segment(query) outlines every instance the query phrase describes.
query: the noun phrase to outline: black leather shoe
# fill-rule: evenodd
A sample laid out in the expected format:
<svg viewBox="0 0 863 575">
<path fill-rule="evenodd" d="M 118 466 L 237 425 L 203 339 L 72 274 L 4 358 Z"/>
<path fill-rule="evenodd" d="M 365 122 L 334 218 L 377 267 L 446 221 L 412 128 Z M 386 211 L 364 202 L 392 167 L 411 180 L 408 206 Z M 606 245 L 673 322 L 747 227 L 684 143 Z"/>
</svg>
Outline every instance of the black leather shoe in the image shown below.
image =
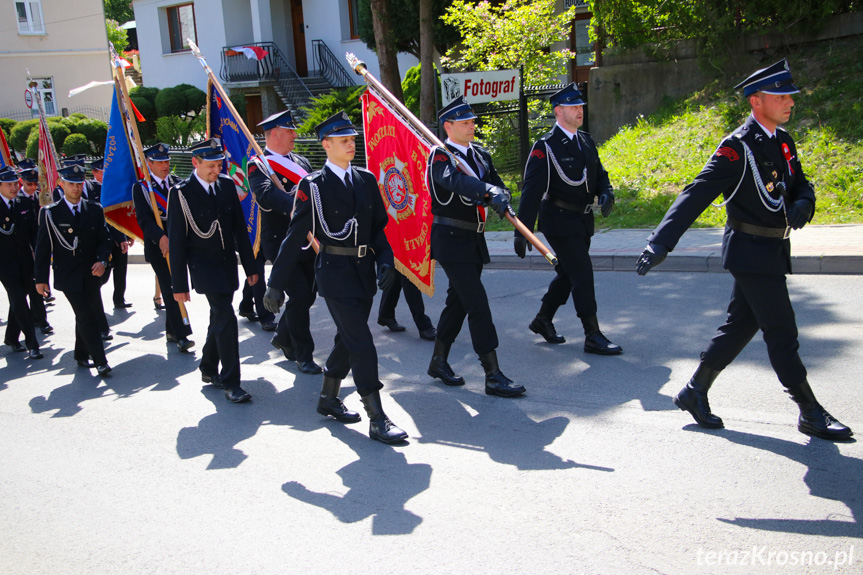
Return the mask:
<svg viewBox="0 0 863 575">
<path fill-rule="evenodd" d="M 4 342 L 10 347 L 13 352 L 23 352 L 27 351 L 27 348 L 19 342 L 14 342 L 12 343 L 8 342 Z"/>
<path fill-rule="evenodd" d="M 721 418 L 711 413 L 706 391 L 702 391 L 697 384 L 694 387 L 692 380 L 674 397 L 673 402 L 679 409 L 689 412 L 699 426 L 710 429 L 716 429 L 723 428 L 724 424 Z"/>
<path fill-rule="evenodd" d="M 187 353 L 195 344 L 195 342 L 186 338 L 182 338 L 177 341 L 177 346 L 180 352 Z"/>
<path fill-rule="evenodd" d="M 622 348 L 619 346 L 614 344 L 599 331 L 596 331 L 586 336 L 585 340 L 584 349 L 585 352 L 603 355 L 617 355 L 622 354 Z"/>
<path fill-rule="evenodd" d="M 434 327 L 430 327 L 425 329 L 419 330 L 419 334 L 420 338 L 424 340 L 433 341 L 436 339 L 437 333 L 436 329 Z"/>
<path fill-rule="evenodd" d="M 102 340 L 104 341 L 108 341 L 113 340 L 114 336 L 108 332 L 102 332 L 100 335 Z"/>
<path fill-rule="evenodd" d="M 54 333 L 54 331 L 53 327 L 46 323 L 45 325 L 39 326 L 42 334 L 45 335 L 49 335 Z"/>
<path fill-rule="evenodd" d="M 270 320 L 263 320 L 265 321 L 261 321 L 261 326 L 264 331 L 271 332 L 275 331 L 277 329 L 277 325 L 274 321 Z"/>
<path fill-rule="evenodd" d="M 177 343 L 178 341 L 177 337 L 172 334 L 166 333 L 166 341 L 169 343 Z"/>
<path fill-rule="evenodd" d="M 382 326 L 387 327 L 390 331 L 397 332 L 402 332 L 406 331 L 406 327 L 403 326 L 398 323 L 395 318 L 388 318 L 386 319 L 382 318 L 378 318 L 377 323 Z"/>
<path fill-rule="evenodd" d="M 331 416 L 338 421 L 345 423 L 355 423 L 361 421 L 361 417 L 359 413 L 354 411 L 348 410 L 339 398 L 325 398 L 321 397 L 317 407 L 317 412 L 322 415 Z"/>
<path fill-rule="evenodd" d="M 322 368 L 312 360 L 307 361 L 296 361 L 296 365 L 301 372 L 305 374 L 319 374 L 323 372 Z"/>
<path fill-rule="evenodd" d="M 524 387 L 515 383 L 503 374 L 499 367 L 496 352 L 497 351 L 493 350 L 479 356 L 480 363 L 483 367 L 485 374 L 485 393 L 489 395 L 494 395 L 502 397 L 515 397 L 521 395 L 526 391 Z"/>
<path fill-rule="evenodd" d="M 29 359 L 35 360 L 43 358 L 43 355 L 38 348 L 34 348 L 36 349 L 32 349 L 28 350 L 28 355 Z"/>
<path fill-rule="evenodd" d="M 448 363 L 448 357 L 452 344 L 436 339 L 432 357 L 427 372 L 428 375 L 434 378 L 441 379 L 447 386 L 460 386 L 465 384 L 464 379 L 456 374 Z"/>
<path fill-rule="evenodd" d="M 557 334 L 552 321 L 544 317 L 536 316 L 529 325 L 530 331 L 542 336 L 548 343 L 555 344 L 561 344 L 566 341 L 564 337 Z"/>
<path fill-rule="evenodd" d="M 88 360 L 76 360 L 78 366 L 81 367 L 89 368 L 96 367 L 94 363 Z"/>
<path fill-rule="evenodd" d="M 817 404 L 810 406 L 801 406 L 798 424 L 798 430 L 807 435 L 813 436 L 832 441 L 841 441 L 849 439 L 853 436 L 852 430 L 840 422 L 836 419 L 822 407 Z"/>
<path fill-rule="evenodd" d="M 124 301 L 122 302 L 115 302 L 114 304 L 114 308 L 117 309 L 124 309 L 132 307 L 132 304 Z"/>
<path fill-rule="evenodd" d="M 216 388 L 221 389 L 225 389 L 224 385 L 219 378 L 218 374 L 207 374 L 202 372 L 201 375 L 202 382 L 209 384 Z"/>
<path fill-rule="evenodd" d="M 165 306 L 161 297 L 154 297 L 153 299 L 154 309 L 157 311 L 164 310 Z"/>
<path fill-rule="evenodd" d="M 251 322 L 256 322 L 260 320 L 258 314 L 253 311 L 244 311 L 240 310 L 238 315 L 245 318 Z"/>
<path fill-rule="evenodd" d="M 271 345 L 276 348 L 282 351 L 286 359 L 290 361 L 296 361 L 296 357 L 294 349 L 289 345 L 283 343 L 279 341 L 275 337 L 271 339 Z"/>
<path fill-rule="evenodd" d="M 238 386 L 225 390 L 225 395 L 228 400 L 233 403 L 241 403 L 249 401 L 251 399 L 251 395 L 249 394 L 239 386 Z"/>
<path fill-rule="evenodd" d="M 102 377 L 106 377 L 112 372 L 112 368 L 106 363 L 106 364 L 98 366 L 97 367 L 97 371 L 99 376 Z"/>
<path fill-rule="evenodd" d="M 382 407 L 379 391 L 376 391 L 365 397 L 361 397 L 362 402 L 370 419 L 370 425 L 369 434 L 370 438 L 387 444 L 393 444 L 400 443 L 406 440 L 408 436 L 406 432 L 396 426 L 385 414 Z"/>
</svg>

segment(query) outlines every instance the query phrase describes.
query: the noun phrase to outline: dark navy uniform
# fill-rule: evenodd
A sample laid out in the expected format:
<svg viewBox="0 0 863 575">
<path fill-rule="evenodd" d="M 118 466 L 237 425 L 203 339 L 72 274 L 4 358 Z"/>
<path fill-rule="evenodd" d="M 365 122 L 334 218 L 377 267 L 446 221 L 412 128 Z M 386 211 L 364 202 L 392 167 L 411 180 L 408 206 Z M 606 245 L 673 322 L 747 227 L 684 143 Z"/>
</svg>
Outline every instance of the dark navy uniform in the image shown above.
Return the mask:
<svg viewBox="0 0 863 575">
<path fill-rule="evenodd" d="M 484 231 L 485 210 L 482 206 L 489 190 L 494 186 L 505 187 L 494 166 L 490 154 L 484 149 L 471 145 L 482 177 L 476 178 L 459 171 L 446 153 L 437 148 L 430 159 L 429 176 L 432 190 L 432 211 L 434 218 L 431 233 L 431 257 L 443 267 L 449 281 L 446 301 L 437 326 L 437 339 L 450 344 L 455 341 L 467 316 L 474 351 L 479 355 L 495 350 L 499 344 L 486 293 L 481 280 L 483 265 L 490 262 Z M 448 142 L 448 149 L 451 153 L 464 156 Z"/>
<path fill-rule="evenodd" d="M 173 293 L 189 293 L 189 275 L 192 286 L 197 293 L 205 295 L 210 306 L 210 322 L 199 368 L 206 381 L 218 377 L 218 382 L 228 390 L 240 388 L 240 381 L 238 327 L 232 304 L 233 294 L 238 288 L 237 251 L 247 276 L 255 274 L 254 258 L 242 209 L 233 180 L 221 174 L 214 185 L 215 198 L 200 184 L 194 172 L 188 179 L 170 189 L 167 221 L 171 267 L 171 280 Z"/>
<path fill-rule="evenodd" d="M 37 226 L 31 199 L 25 197 L 17 196 L 11 200 L 0 198 L 0 251 L 3 255 L 0 265 L 0 279 L 7 293 L 9 304 L 9 317 L 3 343 L 17 348 L 20 344 L 19 335 L 23 332 L 27 349 L 37 358 L 40 346 L 35 334 L 34 322 L 27 301 L 27 295 L 34 286 L 34 255 L 32 246 L 35 242 Z"/>
<path fill-rule="evenodd" d="M 288 296 L 284 311 L 278 323 L 272 344 L 281 349 L 292 350 L 291 358 L 301 364 L 313 361 L 314 341 L 310 328 L 310 310 L 316 299 L 314 270 L 315 254 L 313 250 L 306 250 L 295 255 L 293 269 L 284 273 L 286 283 L 283 288 Z M 261 209 L 261 248 L 265 259 L 275 263 L 282 242 L 287 234 L 294 203 L 295 190 L 291 181 L 283 175 L 278 175 L 286 192 L 279 190 L 266 173 L 252 163 L 249 168 L 249 184 Z M 308 172 L 313 172 L 307 158 L 290 152 L 286 157 Z M 265 150 L 265 156 L 270 156 L 273 152 Z"/>
<path fill-rule="evenodd" d="M 165 320 L 166 324 L 165 330 L 168 341 L 180 340 L 189 336 L 192 332 L 191 325 L 184 323 L 178 302 L 174 301 L 169 267 L 168 263 L 162 254 L 159 244 L 161 238 L 167 237 L 167 213 L 157 201 L 157 208 L 162 224 L 161 228 L 157 222 L 151 204 L 149 191 L 145 191 L 141 183 L 135 183 L 132 193 L 138 223 L 143 233 L 144 255 L 146 260 L 152 267 L 159 283 L 166 314 Z M 169 174 L 166 180 L 160 183 L 155 178 L 151 178 L 150 185 L 167 199 L 169 195 L 169 189 L 182 181 L 175 174 Z"/>
<path fill-rule="evenodd" d="M 783 60 L 754 74 L 737 87 L 743 88 L 745 97 L 756 96 L 752 114 L 745 123 L 722 141 L 696 179 L 682 191 L 649 239 L 649 246 L 639 259 L 637 270 L 642 275 L 662 260 L 666 252 L 673 250 L 682 234 L 713 201 L 723 195 L 727 219 L 722 245 L 722 266 L 730 271 L 734 279 L 726 320 L 701 355 L 701 363 L 690 381 L 673 400 L 678 407 L 691 413 L 698 424 L 707 427 L 723 427 L 723 420 L 711 413 L 706 395 L 719 373 L 736 358 L 758 331 L 762 331 L 771 364 L 780 381 L 800 408 L 798 428 L 803 433 L 829 439 L 847 439 L 852 432 L 834 418 L 817 402 L 807 380 L 807 372 L 798 353 L 798 331 L 786 283 L 786 274 L 791 273 L 789 232 L 810 222 L 815 206 L 815 193 L 802 168 L 792 137 L 777 125 L 774 138 L 756 119 L 755 110 L 763 109 L 767 121 L 779 122 L 770 115 L 783 108 L 768 109 L 763 97 L 782 98 L 769 101 L 786 107 L 788 115 L 793 102 L 787 94 L 797 93 L 787 63 Z M 760 91 L 770 96 L 757 96 Z"/>
<path fill-rule="evenodd" d="M 42 209 L 40 213 L 35 266 L 36 283 L 48 284 L 50 265 L 54 271 L 54 287 L 65 294 L 75 313 L 75 331 L 76 335 L 74 357 L 79 363 L 91 358 L 96 366 L 106 366 L 107 362 L 100 334 L 100 327 L 104 318 L 100 289 L 103 279 L 92 275 L 92 266 L 98 262 L 107 263 L 110 257 L 111 243 L 102 208 L 98 203 L 82 199 L 79 203 L 80 215 L 76 218 L 64 199 Z"/>
<path fill-rule="evenodd" d="M 379 378 L 377 355 L 368 320 L 377 286 L 375 264 L 394 266 L 393 254 L 384 232 L 388 219 L 375 177 L 366 169 L 351 167 L 349 172 L 353 190 L 349 190 L 339 177 L 327 166 L 303 179 L 297 187 L 294 214 L 269 279 L 269 287 L 286 291 L 291 281 L 289 277 L 298 268 L 298 259 L 306 257 L 307 233 L 313 231 L 322 248 L 315 258 L 315 277 L 319 294 L 324 298 L 338 330 L 334 347 L 326 361 L 325 376 L 339 380 L 344 379 L 350 370 L 360 396 L 366 396 L 383 388 Z"/>
<path fill-rule="evenodd" d="M 574 127 L 574 133 L 568 134 L 560 124 L 567 108 L 585 104 L 574 83 L 551 96 L 550 100 L 556 114 L 561 114 L 555 127 L 534 144 L 525 167 L 523 188 L 518 217 L 530 231 L 539 218 L 539 228 L 546 237 L 559 261 L 555 275 L 543 297 L 540 311 L 529 326 L 531 330 L 541 335 L 550 343 L 562 343 L 566 340 L 555 331 L 552 320 L 558 308 L 564 304 L 571 293 L 576 312 L 584 327 L 586 352 L 613 355 L 621 353 L 621 348 L 611 343 L 599 330 L 593 271 L 589 250 L 594 230 L 593 202 L 600 198 L 604 208 L 603 214 L 607 215 L 613 206 L 614 196 L 609 177 L 600 160 L 595 143 L 589 134 Z M 523 258 L 525 241 L 516 230 L 515 241 L 517 255 Z"/>
<path fill-rule="evenodd" d="M 44 298 L 35 289 L 35 276 L 28 286 L 27 297 L 32 318 L 35 326 L 40 328 L 44 334 L 49 334 L 53 332 L 53 328 L 49 324 L 47 320 L 47 315 Z M 34 230 L 38 230 L 38 215 L 41 208 L 39 201 L 39 195 L 38 190 L 33 196 L 27 195 L 23 188 L 19 191 L 18 198 L 24 200 L 25 204 L 30 208 L 32 217 L 34 224 Z M 31 252 L 35 255 L 36 239 L 35 232 L 32 237 L 31 248 Z M 22 171 L 22 178 L 25 176 Z"/>
</svg>

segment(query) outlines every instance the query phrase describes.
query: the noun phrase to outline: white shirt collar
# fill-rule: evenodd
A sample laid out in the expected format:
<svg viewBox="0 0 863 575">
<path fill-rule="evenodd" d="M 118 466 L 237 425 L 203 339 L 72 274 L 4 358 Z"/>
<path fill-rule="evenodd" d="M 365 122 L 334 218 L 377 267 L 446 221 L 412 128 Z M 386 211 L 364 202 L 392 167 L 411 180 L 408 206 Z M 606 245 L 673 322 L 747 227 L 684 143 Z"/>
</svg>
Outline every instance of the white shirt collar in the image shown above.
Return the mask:
<svg viewBox="0 0 863 575">
<path fill-rule="evenodd" d="M 2 198 L 8 209 L 11 210 L 12 208 L 12 204 L 13 200 L 10 200 L 8 199 L 4 196 L 2 196 Z"/>
<path fill-rule="evenodd" d="M 215 185 L 210 183 L 202 179 L 198 176 L 196 171 L 192 171 L 194 176 L 207 193 L 209 193 L 210 186 L 211 186 Z"/>
<path fill-rule="evenodd" d="M 331 171 L 336 175 L 344 182 L 347 171 L 336 165 L 328 160 L 327 159 L 325 166 L 330 168 Z M 348 170 L 350 170 L 350 163 L 348 166 Z"/>
<path fill-rule="evenodd" d="M 75 206 L 79 206 L 79 212 L 83 211 L 81 205 L 82 207 L 83 198 L 79 200 L 78 204 L 73 204 L 67 199 L 65 195 L 64 194 L 63 198 L 69 208 L 70 212 L 74 213 L 74 210 Z"/>
<path fill-rule="evenodd" d="M 772 138 L 776 135 L 776 131 L 775 130 L 772 132 L 769 130 L 754 117 L 753 113 L 752 116 L 753 120 L 757 123 L 768 137 Z"/>
<path fill-rule="evenodd" d="M 455 148 L 467 157 L 468 148 L 469 149 L 472 147 L 470 143 L 467 147 L 461 145 L 454 142 L 447 137 L 446 144 Z"/>
<path fill-rule="evenodd" d="M 289 157 L 291 152 L 289 152 L 286 154 L 282 154 L 274 151 L 268 147 L 264 147 L 265 156 L 267 152 L 268 153 L 275 156 L 280 157 Z"/>
<path fill-rule="evenodd" d="M 150 173 L 151 179 L 155 181 L 157 185 L 157 186 L 161 186 L 163 182 L 166 182 L 166 179 L 164 180 L 160 178 L 151 172 Z"/>
</svg>

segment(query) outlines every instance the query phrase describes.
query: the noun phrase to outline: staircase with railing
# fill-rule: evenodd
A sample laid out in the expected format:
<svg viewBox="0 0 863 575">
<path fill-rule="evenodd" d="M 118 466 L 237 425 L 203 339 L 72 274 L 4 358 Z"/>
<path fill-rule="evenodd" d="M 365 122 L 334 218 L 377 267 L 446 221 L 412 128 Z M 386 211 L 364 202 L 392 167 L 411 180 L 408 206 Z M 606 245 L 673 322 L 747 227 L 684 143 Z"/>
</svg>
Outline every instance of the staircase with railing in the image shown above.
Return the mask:
<svg viewBox="0 0 863 575">
<path fill-rule="evenodd" d="M 340 59 L 336 57 L 323 40 L 312 40 L 312 49 L 314 56 L 315 74 L 324 77 L 333 88 L 352 87 L 358 85 L 353 76 L 346 67 L 344 58 Z"/>
<path fill-rule="evenodd" d="M 276 91 L 285 104 L 293 110 L 299 111 L 310 103 L 312 94 L 303 80 L 288 62 L 276 44 L 272 42 L 258 42 L 244 45 L 244 47 L 259 48 L 260 59 L 249 59 L 244 53 L 235 51 L 230 47 L 224 47 L 221 53 L 221 64 L 220 76 L 223 81 L 232 83 L 273 81 Z M 301 111 L 298 116 L 302 116 Z"/>
</svg>

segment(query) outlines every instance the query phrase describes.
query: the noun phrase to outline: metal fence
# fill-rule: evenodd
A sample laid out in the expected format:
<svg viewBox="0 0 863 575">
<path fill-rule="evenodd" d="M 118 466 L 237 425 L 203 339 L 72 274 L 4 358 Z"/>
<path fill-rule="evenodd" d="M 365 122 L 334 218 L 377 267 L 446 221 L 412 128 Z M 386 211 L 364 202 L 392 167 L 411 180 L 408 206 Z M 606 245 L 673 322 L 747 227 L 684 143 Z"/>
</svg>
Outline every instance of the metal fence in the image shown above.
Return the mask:
<svg viewBox="0 0 863 575">
<path fill-rule="evenodd" d="M 110 112 L 109 108 L 87 105 L 82 105 L 71 108 L 64 108 L 62 116 L 66 117 L 74 113 L 81 113 L 89 118 L 103 121 L 107 123 L 110 117 Z M 14 109 L 5 111 L 0 113 L 0 117 L 12 119 L 20 122 L 32 119 L 39 116 L 30 109 L 25 108 L 23 109 Z"/>
</svg>

